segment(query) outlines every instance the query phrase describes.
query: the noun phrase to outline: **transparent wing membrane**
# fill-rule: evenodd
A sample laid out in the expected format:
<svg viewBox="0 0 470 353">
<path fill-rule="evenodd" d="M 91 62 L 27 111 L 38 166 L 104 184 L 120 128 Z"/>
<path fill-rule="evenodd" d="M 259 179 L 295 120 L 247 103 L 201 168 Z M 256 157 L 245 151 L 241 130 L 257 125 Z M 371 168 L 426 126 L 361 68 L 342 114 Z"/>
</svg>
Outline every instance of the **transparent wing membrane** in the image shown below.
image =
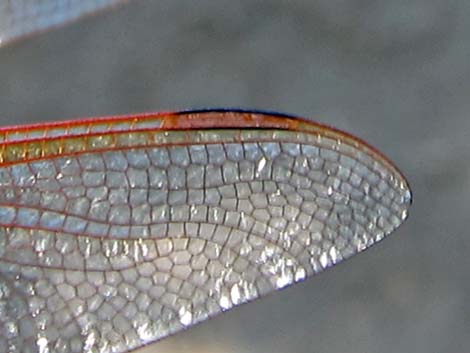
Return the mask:
<svg viewBox="0 0 470 353">
<path fill-rule="evenodd" d="M 52 27 L 56 27 L 84 16 L 125 1 L 126 0 L 0 0 L 0 45 L 5 44 L 11 41 Z"/>
<path fill-rule="evenodd" d="M 0 206 L 0 352 L 126 352 L 151 343 L 241 304 L 303 280 L 365 249 L 384 238 L 405 220 L 411 197 L 406 181 L 391 163 L 370 147 L 349 135 L 306 121 L 248 112 L 214 112 L 173 114 L 17 128 L 1 130 Z"/>
</svg>

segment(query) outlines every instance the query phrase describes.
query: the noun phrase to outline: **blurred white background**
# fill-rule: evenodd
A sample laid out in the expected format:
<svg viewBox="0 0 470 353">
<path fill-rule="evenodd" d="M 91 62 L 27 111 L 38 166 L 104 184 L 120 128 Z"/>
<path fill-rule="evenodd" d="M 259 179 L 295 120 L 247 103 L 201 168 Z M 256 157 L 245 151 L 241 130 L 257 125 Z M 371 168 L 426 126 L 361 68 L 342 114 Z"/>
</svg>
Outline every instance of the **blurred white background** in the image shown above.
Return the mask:
<svg viewBox="0 0 470 353">
<path fill-rule="evenodd" d="M 135 0 L 127 6 L 75 23 L 70 26 L 16 43 L 0 50 L 0 121 L 2 125 L 138 112 L 225 106 L 277 110 L 312 118 L 356 134 L 384 152 L 404 171 L 415 194 L 409 219 L 396 233 L 369 251 L 310 280 L 220 316 L 196 327 L 146 348 L 145 352 L 238 353 L 259 352 L 288 353 L 438 352 L 457 353 L 470 351 L 470 237 L 469 226 L 470 196 L 470 3 L 463 0 L 436 1 L 430 0 L 390 1 L 339 0 L 247 1 Z"/>
</svg>

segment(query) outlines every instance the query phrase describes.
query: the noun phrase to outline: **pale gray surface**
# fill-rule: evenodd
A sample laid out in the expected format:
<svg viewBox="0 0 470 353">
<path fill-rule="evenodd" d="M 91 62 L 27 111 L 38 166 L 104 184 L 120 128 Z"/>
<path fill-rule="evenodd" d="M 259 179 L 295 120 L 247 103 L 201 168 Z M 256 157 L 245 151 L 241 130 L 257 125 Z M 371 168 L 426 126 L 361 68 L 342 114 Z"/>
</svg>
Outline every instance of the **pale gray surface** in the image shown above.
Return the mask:
<svg viewBox="0 0 470 353">
<path fill-rule="evenodd" d="M 30 35 L 34 32 L 41 31 L 52 28 L 56 26 L 76 20 L 81 17 L 100 10 L 112 5 L 116 5 L 121 0 L 15 0 L 0 0 L 0 45 L 3 45 L 19 38 Z"/>
<path fill-rule="evenodd" d="M 387 240 L 371 250 L 309 281 L 224 315 L 158 344 L 154 349 L 159 352 L 462 352 L 469 350 L 470 307 L 468 218 L 469 183 L 470 79 L 469 3 L 462 1 L 406 1 L 374 3 L 323 0 L 315 3 L 301 0 L 286 2 L 245 1 L 241 2 L 180 1 L 140 1 L 109 14 L 84 21 L 64 29 L 0 50 L 0 113 L 3 124 L 60 119 L 84 116 L 211 106 L 235 106 L 274 109 L 311 117 L 357 134 L 382 150 L 403 169 L 414 192 L 414 201 L 408 222 Z"/>
</svg>

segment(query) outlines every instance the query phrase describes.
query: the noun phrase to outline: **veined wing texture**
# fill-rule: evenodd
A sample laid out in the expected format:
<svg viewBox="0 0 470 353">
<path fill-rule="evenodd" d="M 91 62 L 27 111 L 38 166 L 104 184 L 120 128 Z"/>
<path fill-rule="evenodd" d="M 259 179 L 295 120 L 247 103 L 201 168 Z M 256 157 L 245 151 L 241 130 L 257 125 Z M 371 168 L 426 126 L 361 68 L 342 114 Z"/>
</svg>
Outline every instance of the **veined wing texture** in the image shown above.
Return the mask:
<svg viewBox="0 0 470 353">
<path fill-rule="evenodd" d="M 100 119 L 0 129 L 0 352 L 103 352 L 129 352 L 244 303 L 305 279 L 373 245 L 397 228 L 406 219 L 411 196 L 406 180 L 387 158 L 359 139 L 334 129 L 304 120 L 269 113 L 215 110 Z"/>
</svg>

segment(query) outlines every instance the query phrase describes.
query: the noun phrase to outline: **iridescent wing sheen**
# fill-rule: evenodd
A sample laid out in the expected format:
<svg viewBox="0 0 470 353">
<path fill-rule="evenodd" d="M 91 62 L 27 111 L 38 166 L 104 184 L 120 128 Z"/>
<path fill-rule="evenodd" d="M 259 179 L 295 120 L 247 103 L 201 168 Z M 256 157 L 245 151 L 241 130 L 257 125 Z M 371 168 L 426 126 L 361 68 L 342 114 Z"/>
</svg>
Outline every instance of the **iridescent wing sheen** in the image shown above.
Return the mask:
<svg viewBox="0 0 470 353">
<path fill-rule="evenodd" d="M 365 249 L 384 238 L 405 220 L 411 197 L 405 178 L 384 156 L 360 140 L 337 130 L 304 120 L 271 114 L 237 111 L 200 111 L 101 119 L 0 129 L 0 352 L 126 352 L 153 342 L 244 303 L 305 279 Z"/>
<path fill-rule="evenodd" d="M 31 34 L 35 32 L 42 31 L 77 19 L 81 17 L 120 3 L 127 0 L 0 0 L 0 45 L 5 44 L 11 41 Z"/>
</svg>

